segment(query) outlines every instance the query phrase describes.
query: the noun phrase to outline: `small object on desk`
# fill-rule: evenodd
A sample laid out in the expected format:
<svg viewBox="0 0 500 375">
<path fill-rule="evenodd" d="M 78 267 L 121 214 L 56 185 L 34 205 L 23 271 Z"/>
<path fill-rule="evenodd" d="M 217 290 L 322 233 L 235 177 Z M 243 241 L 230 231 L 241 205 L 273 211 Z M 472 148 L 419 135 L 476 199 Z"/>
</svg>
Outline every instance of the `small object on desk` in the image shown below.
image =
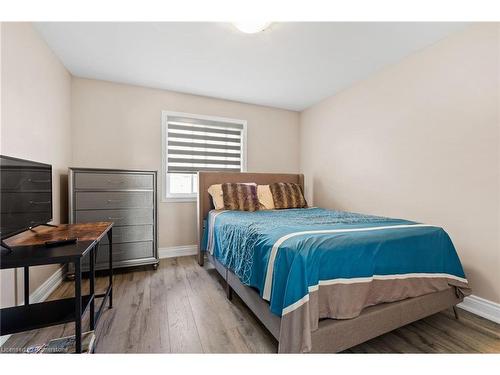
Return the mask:
<svg viewBox="0 0 500 375">
<path fill-rule="evenodd" d="M 56 240 L 51 241 L 47 241 L 44 243 L 46 247 L 51 247 L 60 246 L 68 244 L 73 244 L 77 242 L 77 238 L 70 238 L 66 239 Z"/>
</svg>

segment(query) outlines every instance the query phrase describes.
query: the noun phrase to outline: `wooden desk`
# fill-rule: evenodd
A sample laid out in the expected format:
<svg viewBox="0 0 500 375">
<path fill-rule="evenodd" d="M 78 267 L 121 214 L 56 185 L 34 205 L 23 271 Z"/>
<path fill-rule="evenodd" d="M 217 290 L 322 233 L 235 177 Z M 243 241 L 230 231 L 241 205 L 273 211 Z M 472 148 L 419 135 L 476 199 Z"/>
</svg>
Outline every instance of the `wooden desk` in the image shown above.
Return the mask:
<svg viewBox="0 0 500 375">
<path fill-rule="evenodd" d="M 61 324 L 73 321 L 75 322 L 76 353 L 81 353 L 82 317 L 90 307 L 90 330 L 94 330 L 107 300 L 109 300 L 109 308 L 112 308 L 112 280 L 113 276 L 112 261 L 112 221 L 80 224 L 62 224 L 54 228 L 40 226 L 12 237 L 4 241 L 14 249 L 10 254 L 0 256 L 0 269 L 19 268 L 24 267 L 24 305 L 0 309 L 0 335 L 4 335 Z M 75 297 L 33 304 L 29 304 L 29 267 L 34 266 L 60 263 L 73 263 L 75 268 Z M 95 261 L 99 243 L 106 234 L 109 240 L 109 282 L 105 293 L 95 295 Z M 81 284 L 82 278 L 81 263 L 84 256 L 90 256 L 90 291 L 88 295 L 81 296 Z M 45 241 L 63 240 L 69 238 L 78 238 L 77 243 L 54 247 L 45 247 Z M 104 298 L 96 314 L 95 310 L 95 298 Z"/>
</svg>

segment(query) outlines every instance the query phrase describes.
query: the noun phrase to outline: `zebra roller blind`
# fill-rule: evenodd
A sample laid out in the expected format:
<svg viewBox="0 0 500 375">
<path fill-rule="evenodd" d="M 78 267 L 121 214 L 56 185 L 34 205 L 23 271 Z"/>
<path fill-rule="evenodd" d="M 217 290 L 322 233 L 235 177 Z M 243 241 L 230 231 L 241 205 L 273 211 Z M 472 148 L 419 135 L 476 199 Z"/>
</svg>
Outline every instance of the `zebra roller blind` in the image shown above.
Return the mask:
<svg viewBox="0 0 500 375">
<path fill-rule="evenodd" d="M 243 140 L 243 124 L 230 122 L 216 121 L 188 117 L 174 116 L 168 115 L 167 120 L 167 173 L 195 173 L 199 171 L 242 171 Z"/>
</svg>

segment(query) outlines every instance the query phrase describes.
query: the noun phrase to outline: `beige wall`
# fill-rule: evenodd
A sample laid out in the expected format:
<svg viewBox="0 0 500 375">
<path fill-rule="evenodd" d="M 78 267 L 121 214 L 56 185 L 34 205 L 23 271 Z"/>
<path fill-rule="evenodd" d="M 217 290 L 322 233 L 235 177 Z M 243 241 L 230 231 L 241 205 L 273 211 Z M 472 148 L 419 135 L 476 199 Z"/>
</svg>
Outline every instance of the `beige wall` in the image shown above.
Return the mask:
<svg viewBox="0 0 500 375">
<path fill-rule="evenodd" d="M 94 167 L 161 170 L 161 111 L 165 110 L 226 117 L 247 120 L 247 146 L 248 150 L 247 169 L 253 172 L 298 172 L 299 164 L 298 113 L 294 112 L 204 97 L 93 80 L 73 78 L 72 85 L 72 165 L 82 167 Z M 178 203 L 163 203 L 159 202 L 159 247 L 165 247 L 196 244 L 196 202 Z M 159 184 L 159 197 L 161 194 L 161 185 Z"/>
<path fill-rule="evenodd" d="M 2 24 L 1 41 L 2 54 L 1 87 L 2 92 L 1 101 L 1 154 L 53 164 L 53 181 L 54 223 L 67 222 L 66 194 L 66 175 L 71 155 L 70 150 L 70 114 L 71 76 L 35 31 L 30 24 L 24 23 L 3 23 Z M 11 269 L 1 272 L 2 287 L 1 306 L 11 305 L 15 304 L 14 289 L 14 273 Z M 48 278 L 59 267 L 55 265 L 46 267 L 36 267 L 32 269 L 30 286 L 32 291 Z M 22 301 L 22 271 L 18 271 L 18 276 L 19 302 Z"/>
<path fill-rule="evenodd" d="M 410 219 L 443 226 L 452 237 L 472 285 L 474 294 L 500 303 L 500 228 L 499 79 L 499 28 L 496 23 L 473 26 L 415 54 L 301 113 L 301 171 L 305 174 L 307 195 L 314 198 L 314 205 Z"/>
</svg>

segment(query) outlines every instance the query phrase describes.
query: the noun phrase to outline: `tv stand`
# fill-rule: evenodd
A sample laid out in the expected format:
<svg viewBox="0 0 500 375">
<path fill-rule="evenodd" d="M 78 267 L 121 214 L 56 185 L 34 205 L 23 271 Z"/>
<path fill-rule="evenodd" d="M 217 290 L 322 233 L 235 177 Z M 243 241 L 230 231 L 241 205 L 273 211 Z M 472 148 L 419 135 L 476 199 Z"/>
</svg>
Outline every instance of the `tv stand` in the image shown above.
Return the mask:
<svg viewBox="0 0 500 375">
<path fill-rule="evenodd" d="M 112 309 L 113 270 L 112 221 L 80 224 L 61 224 L 55 229 L 51 229 L 35 234 L 27 231 L 8 241 L 15 250 L 10 254 L 2 257 L 0 263 L 0 269 L 24 268 L 24 304 L 0 309 L 0 336 L 8 335 L 20 332 L 69 323 L 74 323 L 75 331 L 75 352 L 82 353 L 82 317 L 89 311 L 89 327 L 91 331 L 95 330 L 105 308 L 107 304 Z M 46 301 L 38 303 L 30 303 L 29 274 L 29 268 L 34 266 L 71 263 L 75 266 L 75 297 Z M 108 252 L 107 256 L 109 267 L 108 284 L 103 293 L 96 293 L 95 272 L 95 262 L 99 248 L 99 244 L 106 235 L 108 239 Z M 86 256 L 89 260 L 90 272 L 88 293 L 84 293 L 82 289 L 82 261 Z M 46 241 L 55 241 L 74 237 L 78 238 L 78 242 L 67 244 L 63 246 L 50 248 L 44 245 Z M 99 298 L 99 305 L 95 302 Z"/>
</svg>

